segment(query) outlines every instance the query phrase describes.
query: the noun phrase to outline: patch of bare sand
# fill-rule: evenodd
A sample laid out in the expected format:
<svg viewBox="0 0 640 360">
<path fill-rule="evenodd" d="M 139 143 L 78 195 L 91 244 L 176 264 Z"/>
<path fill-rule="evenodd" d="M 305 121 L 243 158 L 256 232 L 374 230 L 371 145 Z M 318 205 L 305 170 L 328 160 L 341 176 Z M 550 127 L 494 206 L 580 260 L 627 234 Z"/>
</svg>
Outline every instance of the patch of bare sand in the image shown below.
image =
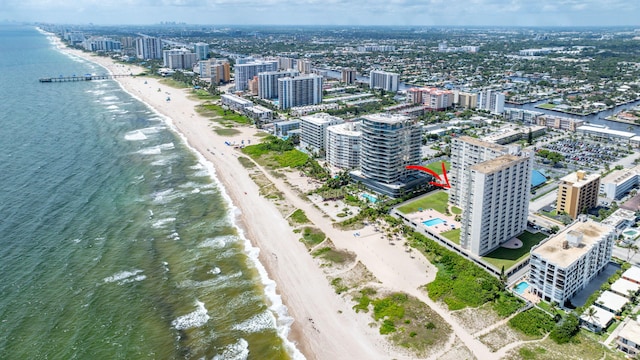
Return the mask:
<svg viewBox="0 0 640 360">
<path fill-rule="evenodd" d="M 485 344 L 494 352 L 509 344 L 519 341 L 530 340 L 530 338 L 526 337 L 515 330 L 511 328 L 506 324 L 500 326 L 488 333 L 483 335 L 478 338 L 481 342 Z"/>
<path fill-rule="evenodd" d="M 437 360 L 475 360 L 477 359 L 458 337 L 456 339 L 451 349 L 442 354 L 437 354 Z"/>
<path fill-rule="evenodd" d="M 452 313 L 450 314 L 457 319 L 458 323 L 466 329 L 469 333 L 473 334 L 494 324 L 502 320 L 492 308 L 490 302 L 477 308 L 467 308 L 450 312 Z"/>
</svg>

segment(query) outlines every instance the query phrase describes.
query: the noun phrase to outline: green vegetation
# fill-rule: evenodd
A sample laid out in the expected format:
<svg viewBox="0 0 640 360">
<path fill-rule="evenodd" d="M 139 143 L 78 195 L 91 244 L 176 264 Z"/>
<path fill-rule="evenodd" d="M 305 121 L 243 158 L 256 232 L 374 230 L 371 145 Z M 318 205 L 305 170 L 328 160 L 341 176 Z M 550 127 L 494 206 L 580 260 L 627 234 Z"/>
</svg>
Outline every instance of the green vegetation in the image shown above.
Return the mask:
<svg viewBox="0 0 640 360">
<path fill-rule="evenodd" d="M 545 109 L 553 109 L 557 106 L 554 104 L 550 103 L 547 103 L 543 104 L 537 105 L 537 107 Z"/>
<path fill-rule="evenodd" d="M 300 241 L 304 243 L 308 249 L 323 242 L 326 236 L 321 230 L 313 227 L 305 227 L 302 232 L 303 237 Z"/>
<path fill-rule="evenodd" d="M 310 222 L 303 210 L 299 209 L 297 209 L 291 214 L 290 218 L 294 223 L 301 224 L 309 223 Z"/>
<path fill-rule="evenodd" d="M 221 97 L 218 95 L 214 95 L 209 92 L 209 91 L 202 89 L 193 89 L 193 94 L 197 99 L 202 100 L 213 100 L 218 99 Z"/>
<path fill-rule="evenodd" d="M 345 251 L 338 250 L 329 246 L 318 249 L 312 253 L 312 256 L 321 258 L 335 264 L 343 264 L 347 262 L 355 259 L 355 255 Z"/>
<path fill-rule="evenodd" d="M 451 207 L 451 211 L 454 215 L 458 215 L 462 214 L 462 210 L 460 208 L 453 206 Z"/>
<path fill-rule="evenodd" d="M 164 85 L 171 86 L 169 87 L 180 89 L 189 88 L 190 86 L 191 85 L 176 80 L 172 78 L 164 78 L 159 81 L 159 82 Z"/>
<path fill-rule="evenodd" d="M 343 282 L 342 278 L 336 278 L 331 281 L 331 285 L 333 286 L 336 293 L 339 294 L 340 294 L 348 290 L 348 288 Z"/>
<path fill-rule="evenodd" d="M 564 160 L 564 156 L 561 154 L 557 152 L 551 151 L 545 149 L 541 149 L 536 152 L 536 156 L 539 156 L 544 158 L 548 160 L 553 164 L 555 164 L 559 162 Z"/>
<path fill-rule="evenodd" d="M 371 288 L 365 288 L 359 291 L 360 295 L 352 298 L 358 303 L 352 307 L 357 313 L 361 311 L 365 312 L 369 312 L 369 306 L 372 301 L 370 297 L 371 296 L 376 294 L 376 290 Z"/>
<path fill-rule="evenodd" d="M 309 158 L 308 155 L 296 149 L 285 151 L 280 155 L 276 155 L 275 158 L 278 163 L 280 167 L 284 167 L 297 168 L 302 166 L 306 164 Z"/>
<path fill-rule="evenodd" d="M 236 135 L 240 133 L 240 131 L 235 129 L 229 128 L 217 128 L 212 131 L 216 132 L 218 135 L 225 136 L 232 136 Z"/>
<path fill-rule="evenodd" d="M 431 194 L 410 202 L 398 208 L 398 211 L 407 214 L 416 212 L 420 209 L 427 209 L 431 208 L 438 212 L 445 214 L 447 210 L 448 197 L 448 193 L 443 191 L 438 191 Z"/>
<path fill-rule="evenodd" d="M 239 156 L 238 159 L 238 160 L 242 165 L 244 167 L 248 169 L 254 168 L 256 166 L 255 163 L 248 158 L 243 156 Z"/>
<path fill-rule="evenodd" d="M 459 245 L 460 243 L 460 234 L 461 230 L 462 229 L 459 228 L 455 229 L 443 232 L 440 235 L 444 237 L 454 243 Z"/>
<path fill-rule="evenodd" d="M 508 292 L 501 292 L 493 304 L 493 308 L 500 317 L 506 317 L 516 312 L 520 308 L 524 305 L 523 301 L 516 297 L 512 294 Z"/>
<path fill-rule="evenodd" d="M 513 249 L 509 249 L 501 247 L 484 256 L 483 255 L 483 260 L 491 264 L 498 269 L 503 267 L 507 270 L 528 256 L 532 247 L 538 244 L 548 236 L 542 233 L 531 233 L 526 231 L 517 237 L 523 242 L 523 246 L 521 248 Z"/>
<path fill-rule="evenodd" d="M 197 107 L 197 109 L 201 114 L 206 115 L 220 117 L 223 121 L 227 121 L 240 124 L 251 124 L 252 120 L 245 116 L 237 113 L 232 110 L 225 109 L 219 105 L 210 103 L 206 103 Z"/>
<path fill-rule="evenodd" d="M 553 329 L 550 334 L 550 338 L 559 344 L 563 344 L 572 341 L 579 331 L 579 320 L 577 316 L 573 314 L 568 314 L 567 317 L 563 318 Z"/>
<path fill-rule="evenodd" d="M 442 169 L 442 162 L 439 161 L 428 164 L 426 167 L 427 168 L 431 170 L 432 170 L 438 174 L 443 174 Z M 450 161 L 444 161 L 445 165 L 445 168 L 447 172 L 450 170 Z"/>
<path fill-rule="evenodd" d="M 520 331 L 526 335 L 533 336 L 542 336 L 554 329 L 555 323 L 549 315 L 541 310 L 533 308 L 526 311 L 519 313 L 508 321 L 509 326 Z"/>
</svg>

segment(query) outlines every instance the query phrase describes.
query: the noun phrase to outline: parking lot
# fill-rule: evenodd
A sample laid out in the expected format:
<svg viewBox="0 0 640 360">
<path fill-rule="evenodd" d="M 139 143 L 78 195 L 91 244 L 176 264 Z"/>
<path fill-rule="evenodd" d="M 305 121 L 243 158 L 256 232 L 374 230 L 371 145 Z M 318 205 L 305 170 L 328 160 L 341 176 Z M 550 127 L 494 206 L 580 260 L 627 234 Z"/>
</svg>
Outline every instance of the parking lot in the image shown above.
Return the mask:
<svg viewBox="0 0 640 360">
<path fill-rule="evenodd" d="M 569 167 L 573 167 L 577 166 L 585 168 L 598 169 L 604 167 L 604 163 L 610 163 L 628 155 L 629 151 L 625 148 L 618 145 L 613 145 L 590 141 L 589 140 L 565 138 L 546 145 L 542 148 L 559 153 L 565 157 L 564 164 Z"/>
</svg>

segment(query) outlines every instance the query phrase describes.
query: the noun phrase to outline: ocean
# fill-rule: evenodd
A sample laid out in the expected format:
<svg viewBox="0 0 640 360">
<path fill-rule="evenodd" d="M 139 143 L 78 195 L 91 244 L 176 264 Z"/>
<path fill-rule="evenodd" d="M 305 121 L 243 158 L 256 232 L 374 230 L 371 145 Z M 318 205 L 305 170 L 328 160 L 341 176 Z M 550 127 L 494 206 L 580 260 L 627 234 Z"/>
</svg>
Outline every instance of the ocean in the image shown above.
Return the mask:
<svg viewBox="0 0 640 360">
<path fill-rule="evenodd" d="M 39 83 L 38 78 L 105 73 L 102 67 L 58 51 L 49 38 L 32 27 L 0 25 L 0 316 L 0 359 L 297 359 L 303 356 L 286 338 L 292 321 L 261 264 L 257 260 L 258 250 L 250 245 L 234 222 L 237 212 L 215 178 L 213 166 L 188 147 L 169 121 L 121 89 L 114 80 L 86 81 L 67 83 Z"/>
</svg>

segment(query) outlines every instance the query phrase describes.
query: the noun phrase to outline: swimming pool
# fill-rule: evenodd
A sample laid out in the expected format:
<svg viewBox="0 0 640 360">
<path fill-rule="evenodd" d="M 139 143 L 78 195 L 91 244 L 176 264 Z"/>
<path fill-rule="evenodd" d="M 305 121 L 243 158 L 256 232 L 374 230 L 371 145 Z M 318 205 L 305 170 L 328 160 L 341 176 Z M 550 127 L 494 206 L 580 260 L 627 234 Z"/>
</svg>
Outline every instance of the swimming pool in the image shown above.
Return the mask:
<svg viewBox="0 0 640 360">
<path fill-rule="evenodd" d="M 444 223 L 446 221 L 440 218 L 434 218 L 421 222 L 426 226 L 433 226 Z"/>
<path fill-rule="evenodd" d="M 634 237 L 638 235 L 638 231 L 633 229 L 628 229 L 623 232 L 623 234 L 629 237 Z"/>
<path fill-rule="evenodd" d="M 378 199 L 374 196 L 366 193 L 361 193 L 360 195 L 366 200 L 372 203 L 376 203 Z"/>
<path fill-rule="evenodd" d="M 528 282 L 524 281 L 523 281 L 519 283 L 514 287 L 514 291 L 519 294 L 522 295 L 529 286 Z"/>
</svg>

